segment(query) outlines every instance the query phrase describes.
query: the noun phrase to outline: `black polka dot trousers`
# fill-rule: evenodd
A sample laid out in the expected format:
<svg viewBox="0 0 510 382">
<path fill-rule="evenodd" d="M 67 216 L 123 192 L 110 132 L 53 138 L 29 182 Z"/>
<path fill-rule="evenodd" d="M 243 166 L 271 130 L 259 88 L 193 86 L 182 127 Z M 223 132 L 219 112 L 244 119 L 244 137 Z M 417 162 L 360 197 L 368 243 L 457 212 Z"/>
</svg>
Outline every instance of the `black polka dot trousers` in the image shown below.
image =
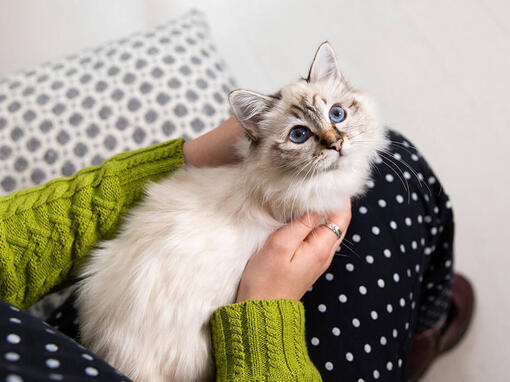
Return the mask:
<svg viewBox="0 0 510 382">
<path fill-rule="evenodd" d="M 374 169 L 367 193 L 362 197 L 352 201 L 352 219 L 344 241 L 338 250 L 330 267 L 303 298 L 306 314 L 306 328 L 309 352 L 324 381 L 360 382 L 375 381 L 406 381 L 406 371 L 410 340 L 413 334 L 429 328 L 448 312 L 452 273 L 454 224 L 450 202 L 435 175 L 425 160 L 409 141 L 396 132 L 390 131 L 391 144 L 386 152 L 381 153 Z"/>
<path fill-rule="evenodd" d="M 391 145 L 376 161 L 366 195 L 352 201 L 352 220 L 344 241 L 338 250 L 330 267 L 303 298 L 306 314 L 306 332 L 310 356 L 321 373 L 324 381 L 358 382 L 377 381 L 406 381 L 406 369 L 411 336 L 430 327 L 448 313 L 453 269 L 453 217 L 450 203 L 438 180 L 425 160 L 409 141 L 396 132 L 389 131 Z M 0 301 L 0 381 L 14 382 L 33 381 L 130 381 L 126 377 L 72 339 L 77 338 L 77 321 L 72 296 L 48 321 L 52 326 Z"/>
</svg>

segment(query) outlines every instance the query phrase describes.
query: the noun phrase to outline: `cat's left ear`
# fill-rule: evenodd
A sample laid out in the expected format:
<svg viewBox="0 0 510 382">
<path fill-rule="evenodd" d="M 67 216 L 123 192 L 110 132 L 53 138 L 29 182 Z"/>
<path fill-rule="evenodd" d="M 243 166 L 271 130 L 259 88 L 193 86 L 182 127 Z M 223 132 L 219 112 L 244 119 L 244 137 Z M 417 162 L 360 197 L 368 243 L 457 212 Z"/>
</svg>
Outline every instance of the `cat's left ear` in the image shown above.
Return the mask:
<svg viewBox="0 0 510 382">
<path fill-rule="evenodd" d="M 256 141 L 260 137 L 259 125 L 263 118 L 264 113 L 268 111 L 275 100 L 270 97 L 254 92 L 242 89 L 233 90 L 229 95 L 229 101 L 233 111 L 236 116 L 241 123 L 252 140 Z"/>
<path fill-rule="evenodd" d="M 343 81 L 343 77 L 337 65 L 335 54 L 330 44 L 326 41 L 321 44 L 316 53 L 312 64 L 309 71 L 308 82 L 319 82 L 331 80 L 340 82 Z"/>
</svg>

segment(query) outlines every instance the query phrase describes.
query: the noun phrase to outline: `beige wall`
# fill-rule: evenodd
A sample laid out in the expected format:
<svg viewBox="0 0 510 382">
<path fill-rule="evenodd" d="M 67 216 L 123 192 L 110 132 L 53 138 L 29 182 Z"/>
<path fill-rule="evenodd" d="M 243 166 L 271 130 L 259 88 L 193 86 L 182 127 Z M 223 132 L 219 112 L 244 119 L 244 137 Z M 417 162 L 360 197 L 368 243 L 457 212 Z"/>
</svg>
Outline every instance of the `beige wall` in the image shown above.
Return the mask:
<svg viewBox="0 0 510 382">
<path fill-rule="evenodd" d="M 0 74 L 79 50 L 170 19 L 194 5 L 207 12 L 217 44 L 241 86 L 261 91 L 269 91 L 305 73 L 314 51 L 321 41 L 328 39 L 336 49 L 345 72 L 352 82 L 372 92 L 380 102 L 386 122 L 409 136 L 426 155 L 441 179 L 454 204 L 457 223 L 457 266 L 475 280 L 479 296 L 478 312 L 472 333 L 459 349 L 442 359 L 425 381 L 499 381 L 509 379 L 505 367 L 510 339 L 510 288 L 507 274 L 510 269 L 510 252 L 506 243 L 510 213 L 510 170 L 506 156 L 510 139 L 510 108 L 508 104 L 508 92 L 510 88 L 510 4 L 504 0 L 411 1 L 395 0 L 377 1 L 329 0 L 313 1 L 165 0 L 1 0 L 0 5 Z"/>
</svg>

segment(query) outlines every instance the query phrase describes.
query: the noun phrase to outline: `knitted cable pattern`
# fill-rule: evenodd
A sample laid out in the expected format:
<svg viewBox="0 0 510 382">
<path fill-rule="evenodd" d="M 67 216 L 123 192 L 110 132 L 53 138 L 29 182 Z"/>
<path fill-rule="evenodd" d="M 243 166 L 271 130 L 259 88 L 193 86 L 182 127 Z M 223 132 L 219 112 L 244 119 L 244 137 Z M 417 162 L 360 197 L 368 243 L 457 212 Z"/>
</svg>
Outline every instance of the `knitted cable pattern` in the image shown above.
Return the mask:
<svg viewBox="0 0 510 382">
<path fill-rule="evenodd" d="M 101 166 L 94 166 L 83 169 L 71 177 L 56 179 L 36 188 L 19 191 L 4 197 L 0 197 L 0 298 L 21 308 L 26 308 L 36 302 L 54 288 L 70 278 L 85 260 L 88 252 L 99 241 L 113 237 L 121 221 L 122 216 L 142 197 L 145 184 L 151 180 L 155 181 L 183 165 L 182 138 L 132 152 L 119 154 L 106 161 Z"/>
<path fill-rule="evenodd" d="M 309 359 L 304 338 L 304 308 L 300 302 L 291 300 L 270 300 L 266 301 L 248 301 L 221 307 L 213 313 L 210 322 L 212 341 L 214 350 L 218 382 L 251 381 L 273 381 L 284 382 L 297 381 L 316 382 L 321 381 L 320 374 Z M 239 337 L 243 338 L 241 342 L 233 339 Z"/>
</svg>

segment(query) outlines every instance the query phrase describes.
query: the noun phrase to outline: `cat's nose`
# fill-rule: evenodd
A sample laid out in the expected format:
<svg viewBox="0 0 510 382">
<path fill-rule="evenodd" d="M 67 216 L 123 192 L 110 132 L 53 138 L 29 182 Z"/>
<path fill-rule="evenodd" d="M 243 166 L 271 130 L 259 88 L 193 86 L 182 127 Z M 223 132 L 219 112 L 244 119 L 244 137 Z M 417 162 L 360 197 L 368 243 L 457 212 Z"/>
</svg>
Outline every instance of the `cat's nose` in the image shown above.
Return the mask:
<svg viewBox="0 0 510 382">
<path fill-rule="evenodd" d="M 343 142 L 343 139 L 339 139 L 338 141 L 334 143 L 329 146 L 329 149 L 333 149 L 339 152 L 341 151 Z"/>
</svg>

